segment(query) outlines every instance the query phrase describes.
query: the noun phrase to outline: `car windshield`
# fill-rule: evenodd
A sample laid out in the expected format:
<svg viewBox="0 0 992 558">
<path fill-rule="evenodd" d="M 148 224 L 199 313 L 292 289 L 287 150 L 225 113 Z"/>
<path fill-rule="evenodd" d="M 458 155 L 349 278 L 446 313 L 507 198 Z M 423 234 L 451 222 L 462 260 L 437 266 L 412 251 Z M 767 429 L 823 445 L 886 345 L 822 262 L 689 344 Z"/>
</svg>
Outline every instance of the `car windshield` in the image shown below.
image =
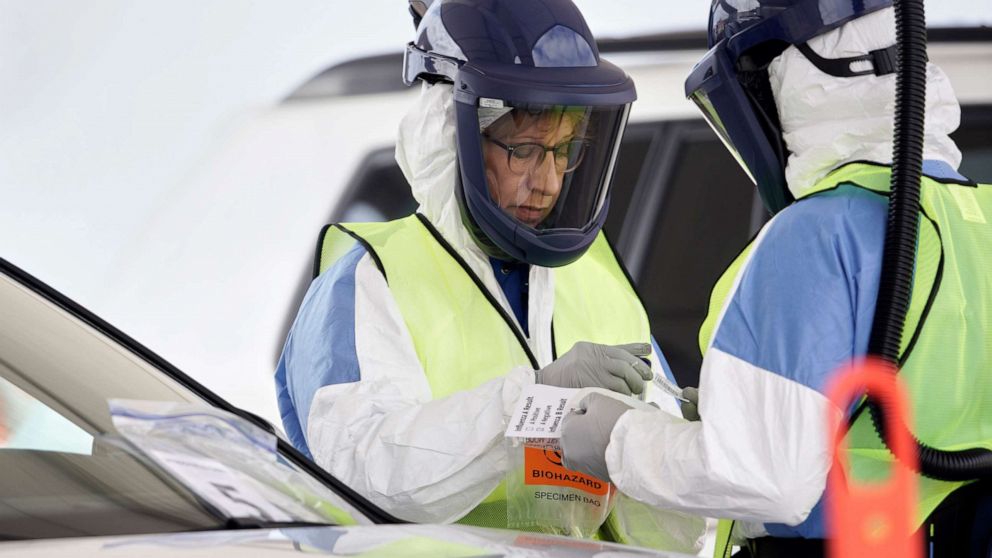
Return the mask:
<svg viewBox="0 0 992 558">
<path fill-rule="evenodd" d="M 0 279 L 0 422 L 0 540 L 185 531 L 285 523 L 341 523 L 366 522 L 341 497 L 277 452 L 275 437 L 241 419 L 205 404 L 196 394 L 72 314 L 4 274 Z"/>
</svg>

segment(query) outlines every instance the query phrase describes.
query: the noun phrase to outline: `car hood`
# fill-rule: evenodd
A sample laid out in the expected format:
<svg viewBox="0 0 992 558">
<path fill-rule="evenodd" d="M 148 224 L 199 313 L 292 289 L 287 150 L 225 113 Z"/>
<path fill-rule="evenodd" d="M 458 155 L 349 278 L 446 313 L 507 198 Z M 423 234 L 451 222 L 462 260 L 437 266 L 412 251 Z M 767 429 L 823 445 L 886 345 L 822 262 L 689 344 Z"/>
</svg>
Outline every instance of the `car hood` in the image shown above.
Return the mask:
<svg viewBox="0 0 992 558">
<path fill-rule="evenodd" d="M 37 540 L 0 543 L 0 556 L 16 556 L 20 558 L 76 556 L 83 557 L 141 556 L 151 558 L 226 556 L 232 558 L 241 556 L 264 557 L 286 556 L 288 552 L 333 556 L 398 557 L 428 556 L 436 558 L 473 557 L 584 557 L 611 558 L 646 556 L 678 558 L 689 555 L 658 552 L 629 546 L 514 531 L 460 526 L 426 525 L 383 525 L 379 526 L 329 527 L 248 530 Z"/>
</svg>

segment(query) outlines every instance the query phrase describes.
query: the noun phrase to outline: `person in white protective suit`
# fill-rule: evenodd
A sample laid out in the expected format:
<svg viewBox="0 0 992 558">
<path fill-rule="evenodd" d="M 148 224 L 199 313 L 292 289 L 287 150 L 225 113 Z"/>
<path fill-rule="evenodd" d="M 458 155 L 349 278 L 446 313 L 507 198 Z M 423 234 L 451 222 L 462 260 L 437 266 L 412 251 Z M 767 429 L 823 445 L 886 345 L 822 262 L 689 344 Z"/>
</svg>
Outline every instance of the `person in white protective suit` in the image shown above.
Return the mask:
<svg viewBox="0 0 992 558">
<path fill-rule="evenodd" d="M 836 372 L 867 352 L 878 291 L 887 215 L 894 109 L 895 30 L 891 1 L 811 0 L 714 0 L 711 14 L 710 51 L 687 79 L 686 92 L 752 177 L 773 217 L 717 283 L 699 339 L 704 356 L 698 393 L 700 422 L 683 423 L 647 410 L 632 410 L 616 399 L 591 394 L 563 422 L 564 465 L 612 481 L 621 491 L 654 506 L 728 519 L 718 538 L 718 556 L 729 555 L 728 535 L 751 556 L 822 556 L 824 537 L 823 496 L 830 460 L 827 417 L 852 420 L 848 456 L 857 475 L 874 476 L 888 469 L 891 459 L 866 413 L 833 407 L 824 393 Z M 930 63 L 926 75 L 926 113 L 919 243 L 915 263 L 913 302 L 906 322 L 900 375 L 911 395 L 915 435 L 932 447 L 952 449 L 990 447 L 992 330 L 991 186 L 977 184 L 956 172 L 962 156 L 949 135 L 959 125 L 960 109 L 945 73 Z M 920 478 L 920 525 L 935 556 L 988 556 L 992 503 L 988 484 Z"/>
<path fill-rule="evenodd" d="M 416 522 L 454 522 L 507 528 L 507 478 L 512 462 L 504 434 L 523 387 L 534 382 L 568 388 L 598 387 L 652 401 L 673 415 L 680 414 L 674 398 L 650 389 L 653 375 L 672 376 L 651 334 L 644 309 L 601 230 L 607 211 L 612 168 L 634 91 L 629 76 L 600 57 L 584 20 L 570 1 L 437 0 L 427 11 L 413 10 L 419 23 L 416 41 L 408 46 L 404 71 L 407 82 L 425 81 L 420 97 L 400 124 L 395 157 L 420 205 L 415 215 L 386 223 L 337 224 L 322 238 L 322 272 L 312 283 L 288 337 L 275 376 L 284 426 L 291 442 L 348 485 L 396 517 Z M 700 547 L 703 519 L 655 509 L 621 496 L 598 534 L 605 539 L 684 551 Z"/>
</svg>

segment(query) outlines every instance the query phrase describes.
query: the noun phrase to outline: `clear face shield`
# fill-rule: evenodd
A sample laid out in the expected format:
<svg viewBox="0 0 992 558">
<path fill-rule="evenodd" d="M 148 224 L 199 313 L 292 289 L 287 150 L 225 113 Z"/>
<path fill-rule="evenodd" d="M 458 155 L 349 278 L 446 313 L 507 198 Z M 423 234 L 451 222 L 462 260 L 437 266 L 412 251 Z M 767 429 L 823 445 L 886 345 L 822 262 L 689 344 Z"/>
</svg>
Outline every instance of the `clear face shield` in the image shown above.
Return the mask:
<svg viewBox="0 0 992 558">
<path fill-rule="evenodd" d="M 694 103 L 700 111 L 705 120 L 717 135 L 726 148 L 733 156 L 737 162 L 751 180 L 751 181 L 757 183 L 749 168 L 732 142 L 723 122 L 706 92 L 702 90 L 696 90 L 689 97 Z"/>
<path fill-rule="evenodd" d="M 687 98 L 693 102 L 707 122 L 757 187 L 766 206 L 773 214 L 793 201 L 785 182 L 784 171 L 787 154 L 774 114 L 769 114 L 757 95 L 762 93 L 761 89 L 752 90 L 738 72 L 721 43 L 700 60 L 687 78 L 685 88 Z M 748 80 L 755 82 L 754 76 L 748 76 Z"/>
<path fill-rule="evenodd" d="M 537 231 L 553 229 L 582 229 L 595 220 L 605 202 L 621 133 L 626 118 L 627 106 L 602 107 L 523 104 L 493 99 L 481 99 L 478 111 L 479 130 L 487 186 L 491 202 L 507 215 L 519 223 Z"/>
</svg>

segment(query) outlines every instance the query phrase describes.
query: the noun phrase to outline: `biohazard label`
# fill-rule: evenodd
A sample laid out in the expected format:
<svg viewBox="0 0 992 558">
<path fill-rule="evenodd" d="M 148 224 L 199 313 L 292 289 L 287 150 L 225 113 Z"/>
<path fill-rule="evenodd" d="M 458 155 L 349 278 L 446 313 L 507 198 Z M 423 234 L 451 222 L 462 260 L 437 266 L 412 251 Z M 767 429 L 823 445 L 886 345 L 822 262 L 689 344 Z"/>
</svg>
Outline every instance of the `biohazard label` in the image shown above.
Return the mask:
<svg viewBox="0 0 992 558">
<path fill-rule="evenodd" d="M 537 485 L 560 486 L 578 489 L 588 493 L 600 496 L 607 494 L 609 483 L 585 474 L 565 468 L 562 464 L 561 451 L 550 447 L 533 446 L 527 445 L 524 450 L 525 485 Z"/>
</svg>

